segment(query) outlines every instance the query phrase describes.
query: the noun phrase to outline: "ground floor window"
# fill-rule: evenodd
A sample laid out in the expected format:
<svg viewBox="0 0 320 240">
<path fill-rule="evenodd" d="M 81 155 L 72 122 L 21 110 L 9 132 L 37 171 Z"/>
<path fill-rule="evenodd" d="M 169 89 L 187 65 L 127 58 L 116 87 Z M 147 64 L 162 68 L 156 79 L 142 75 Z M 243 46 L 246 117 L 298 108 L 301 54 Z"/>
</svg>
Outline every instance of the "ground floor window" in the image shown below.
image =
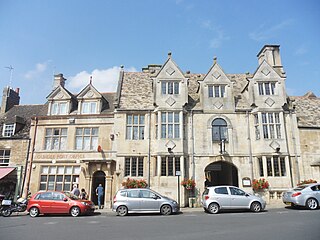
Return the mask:
<svg viewBox="0 0 320 240">
<path fill-rule="evenodd" d="M 262 157 L 258 158 L 258 165 L 260 178 L 265 176 L 264 169 L 265 169 L 264 166 L 266 166 L 266 175 L 269 177 L 279 177 L 286 176 L 287 174 L 285 159 L 284 157 L 273 156 L 269 156 L 265 157 Z"/>
<path fill-rule="evenodd" d="M 161 176 L 175 176 L 176 171 L 180 171 L 180 157 L 173 157 L 169 156 L 167 157 L 162 157 L 161 160 Z"/>
<path fill-rule="evenodd" d="M 46 190 L 67 191 L 71 191 L 74 184 L 78 184 L 79 182 L 80 166 L 42 166 L 41 170 L 40 181 L 40 190 Z"/>
<path fill-rule="evenodd" d="M 144 157 L 126 157 L 125 160 L 125 176 L 143 176 L 144 163 L 143 158 Z"/>
</svg>

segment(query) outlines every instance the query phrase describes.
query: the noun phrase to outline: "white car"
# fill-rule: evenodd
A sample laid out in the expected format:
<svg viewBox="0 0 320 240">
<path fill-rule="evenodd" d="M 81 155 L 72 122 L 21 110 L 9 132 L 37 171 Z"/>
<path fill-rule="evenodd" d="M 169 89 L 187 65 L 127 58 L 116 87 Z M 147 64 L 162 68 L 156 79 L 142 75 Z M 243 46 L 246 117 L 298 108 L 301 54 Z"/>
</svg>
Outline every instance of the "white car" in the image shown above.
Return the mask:
<svg viewBox="0 0 320 240">
<path fill-rule="evenodd" d="M 209 213 L 215 214 L 219 212 L 224 209 L 248 209 L 254 212 L 259 212 L 265 209 L 266 203 L 261 197 L 253 195 L 233 186 L 216 186 L 212 187 L 207 187 L 204 192 L 202 196 L 202 205 L 205 211 Z"/>
</svg>

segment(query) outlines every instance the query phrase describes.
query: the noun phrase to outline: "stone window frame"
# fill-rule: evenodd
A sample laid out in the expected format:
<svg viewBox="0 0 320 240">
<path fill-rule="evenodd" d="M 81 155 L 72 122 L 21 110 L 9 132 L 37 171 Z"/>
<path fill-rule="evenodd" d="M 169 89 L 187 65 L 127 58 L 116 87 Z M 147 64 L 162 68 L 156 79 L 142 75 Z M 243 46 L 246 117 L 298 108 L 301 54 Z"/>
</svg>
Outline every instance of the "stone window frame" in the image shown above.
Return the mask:
<svg viewBox="0 0 320 240">
<path fill-rule="evenodd" d="M 261 115 L 261 121 L 263 134 L 263 138 L 266 139 L 281 139 L 282 135 L 281 134 L 281 128 L 280 113 L 278 112 L 262 112 Z"/>
<path fill-rule="evenodd" d="M 226 120 L 220 117 L 217 117 L 213 119 L 211 123 L 211 128 L 212 142 L 221 142 L 223 140 L 227 142 L 228 142 L 228 124 Z M 215 130 L 218 126 L 219 132 L 219 139 L 213 136 L 217 135 L 218 134 L 214 134 L 214 128 Z M 217 125 L 219 124 L 214 125 L 214 122 L 218 122 L 216 121 L 221 120 L 226 124 L 222 125 Z M 224 138 L 222 136 L 223 134 Z"/>
<path fill-rule="evenodd" d="M 68 102 L 66 101 L 54 101 L 51 103 L 50 114 L 51 115 L 67 115 L 69 113 L 68 110 Z M 63 107 L 64 105 L 64 111 L 62 111 Z"/>
<path fill-rule="evenodd" d="M 9 166 L 10 159 L 11 149 L 0 149 L 0 166 Z"/>
<path fill-rule="evenodd" d="M 226 88 L 227 84 L 214 84 L 212 85 L 208 85 L 208 97 L 211 98 L 224 98 L 228 97 L 226 95 Z"/>
<path fill-rule="evenodd" d="M 265 156 L 257 157 L 257 164 L 259 173 L 259 177 L 287 177 L 288 175 L 286 161 L 287 158 L 284 156 L 280 156 L 273 155 L 269 156 Z M 263 174 L 261 176 L 261 170 Z"/>
<path fill-rule="evenodd" d="M 81 114 L 96 114 L 98 109 L 98 102 L 96 101 L 84 101 L 80 104 L 82 105 L 81 108 Z M 86 107 L 87 105 L 87 109 Z"/>
<path fill-rule="evenodd" d="M 74 184 L 79 184 L 79 179 L 81 168 L 79 165 L 45 165 L 41 167 L 39 185 L 39 190 L 43 190 L 64 191 L 71 191 Z"/>
<path fill-rule="evenodd" d="M 124 176 L 127 177 L 143 177 L 144 175 L 144 157 L 125 157 L 124 162 Z"/>
<path fill-rule="evenodd" d="M 260 96 L 266 96 L 273 95 L 277 95 L 276 92 L 277 82 L 275 81 L 260 81 L 262 82 L 258 82 L 258 92 Z"/>
<path fill-rule="evenodd" d="M 76 127 L 75 138 L 75 142 L 74 149 L 79 151 L 88 150 L 96 150 L 98 147 L 99 127 Z M 77 141 L 80 140 L 79 142 Z M 81 129 L 81 133 L 80 131 Z"/>
<path fill-rule="evenodd" d="M 45 128 L 45 133 L 44 150 L 49 151 L 66 150 L 67 148 L 67 139 L 68 129 L 66 128 Z M 55 145 L 56 142 L 59 145 Z"/>
<path fill-rule="evenodd" d="M 129 140 L 144 140 L 145 138 L 145 114 L 127 114 L 126 119 L 126 139 Z"/>
<path fill-rule="evenodd" d="M 181 169 L 180 160 L 180 156 L 162 156 L 160 162 L 161 160 L 161 163 L 160 168 L 161 166 L 160 172 L 160 176 L 175 176 L 176 171 L 180 171 Z"/>
<path fill-rule="evenodd" d="M 161 116 L 161 122 L 160 126 L 161 126 L 160 132 L 161 136 L 160 134 L 161 139 L 179 139 L 181 138 L 180 127 L 180 112 L 174 111 L 162 111 L 164 112 L 160 112 Z M 172 115 L 172 118 L 169 117 Z"/>
<path fill-rule="evenodd" d="M 179 95 L 180 93 L 180 81 L 172 80 L 167 81 L 163 80 L 162 82 L 161 80 L 161 94 L 164 95 Z"/>
</svg>

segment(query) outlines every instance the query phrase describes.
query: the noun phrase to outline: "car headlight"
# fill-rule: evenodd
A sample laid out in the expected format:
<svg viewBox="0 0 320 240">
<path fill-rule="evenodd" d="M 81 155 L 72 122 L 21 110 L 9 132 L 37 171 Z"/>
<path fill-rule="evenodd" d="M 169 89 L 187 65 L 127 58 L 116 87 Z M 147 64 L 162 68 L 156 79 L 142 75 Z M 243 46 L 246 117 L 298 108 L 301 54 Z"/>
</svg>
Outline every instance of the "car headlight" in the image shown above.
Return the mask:
<svg viewBox="0 0 320 240">
<path fill-rule="evenodd" d="M 80 203 L 86 206 L 90 205 L 86 202 L 82 202 Z"/>
<path fill-rule="evenodd" d="M 179 204 L 175 201 L 171 201 L 171 203 L 173 203 L 175 205 Z"/>
</svg>

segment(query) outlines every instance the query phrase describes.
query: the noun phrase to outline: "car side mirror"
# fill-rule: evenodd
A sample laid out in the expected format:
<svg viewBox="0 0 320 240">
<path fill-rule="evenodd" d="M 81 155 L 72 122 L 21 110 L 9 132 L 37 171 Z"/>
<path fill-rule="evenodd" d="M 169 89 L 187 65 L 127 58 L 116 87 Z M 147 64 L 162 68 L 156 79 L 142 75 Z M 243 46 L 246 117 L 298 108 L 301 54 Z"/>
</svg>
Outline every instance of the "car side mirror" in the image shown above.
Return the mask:
<svg viewBox="0 0 320 240">
<path fill-rule="evenodd" d="M 247 197 L 251 196 L 247 193 L 244 195 Z"/>
<path fill-rule="evenodd" d="M 158 200 L 156 199 L 160 199 L 160 197 L 156 195 L 152 197 L 154 198 L 152 199 Z"/>
<path fill-rule="evenodd" d="M 67 198 L 63 198 L 63 201 L 66 202 L 69 200 Z"/>
</svg>

